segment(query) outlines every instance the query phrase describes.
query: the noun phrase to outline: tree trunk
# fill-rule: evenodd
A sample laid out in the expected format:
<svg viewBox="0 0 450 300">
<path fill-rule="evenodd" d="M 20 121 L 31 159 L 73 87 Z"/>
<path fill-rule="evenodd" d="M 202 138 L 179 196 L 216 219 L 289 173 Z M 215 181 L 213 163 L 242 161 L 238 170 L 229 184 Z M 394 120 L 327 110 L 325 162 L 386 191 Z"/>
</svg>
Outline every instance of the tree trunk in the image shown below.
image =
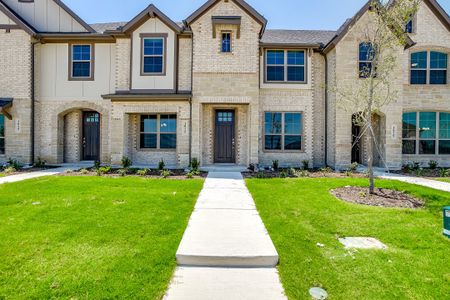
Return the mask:
<svg viewBox="0 0 450 300">
<path fill-rule="evenodd" d="M 374 194 L 374 181 L 373 160 L 374 156 L 373 145 L 372 124 L 372 114 L 370 110 L 370 114 L 368 118 L 369 135 L 368 142 L 368 149 L 367 147 L 368 155 L 368 166 L 369 186 L 369 192 L 370 194 Z"/>
</svg>

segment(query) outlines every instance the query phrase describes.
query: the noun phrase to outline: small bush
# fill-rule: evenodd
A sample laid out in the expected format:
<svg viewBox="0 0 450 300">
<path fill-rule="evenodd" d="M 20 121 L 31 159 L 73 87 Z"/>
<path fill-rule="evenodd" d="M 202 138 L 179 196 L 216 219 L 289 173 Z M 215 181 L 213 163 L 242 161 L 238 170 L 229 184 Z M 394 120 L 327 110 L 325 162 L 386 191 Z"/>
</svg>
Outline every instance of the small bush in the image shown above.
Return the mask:
<svg viewBox="0 0 450 300">
<path fill-rule="evenodd" d="M 46 163 L 46 161 L 41 159 L 39 156 L 34 163 L 33 166 L 33 167 L 37 168 L 41 168 L 45 167 Z"/>
<path fill-rule="evenodd" d="M 434 170 L 438 168 L 438 164 L 439 165 L 437 161 L 433 160 L 430 160 L 428 164 L 430 169 Z"/>
<path fill-rule="evenodd" d="M 329 167 L 324 167 L 326 168 L 321 168 L 319 171 L 322 173 L 326 174 L 327 173 L 331 173 L 332 171 L 333 170 Z"/>
<path fill-rule="evenodd" d="M 94 169 L 98 170 L 101 166 L 101 162 L 98 160 L 94 162 Z"/>
<path fill-rule="evenodd" d="M 10 158 L 7 163 L 7 167 L 13 167 L 16 171 L 22 169 L 22 164 L 18 161 Z"/>
<path fill-rule="evenodd" d="M 261 171 L 256 174 L 256 178 L 260 179 L 264 179 L 268 177 L 266 176 L 265 172 Z"/>
<path fill-rule="evenodd" d="M 117 171 L 119 175 L 123 177 L 127 175 L 128 173 L 127 169 L 120 169 Z"/>
<path fill-rule="evenodd" d="M 287 178 L 289 176 L 288 172 L 284 171 L 282 171 L 281 173 L 280 171 L 279 177 L 282 178 Z"/>
<path fill-rule="evenodd" d="M 9 174 L 13 173 L 17 171 L 17 169 L 12 166 L 10 166 L 4 169 L 4 173 Z"/>
<path fill-rule="evenodd" d="M 107 174 L 108 174 L 111 172 L 112 168 L 109 166 L 105 166 L 103 167 L 99 167 L 101 168 L 97 169 L 97 175 L 100 176 Z"/>
<path fill-rule="evenodd" d="M 300 170 L 302 171 L 296 172 L 295 176 L 298 177 L 309 177 L 310 175 L 309 171 L 305 170 Z"/>
<path fill-rule="evenodd" d="M 439 169 L 439 176 L 442 177 L 449 177 L 450 175 L 450 169 L 446 169 L 443 168 Z"/>
<path fill-rule="evenodd" d="M 309 170 L 309 162 L 310 164 L 309 160 L 303 160 L 302 163 L 302 169 L 305 170 Z"/>
<path fill-rule="evenodd" d="M 353 172 L 351 170 L 347 170 L 346 169 L 345 174 L 347 177 L 352 177 L 353 176 Z"/>
<path fill-rule="evenodd" d="M 356 172 L 359 165 L 357 162 L 353 162 L 349 168 L 349 171 L 354 172 Z"/>
<path fill-rule="evenodd" d="M 279 162 L 278 160 L 274 160 L 272 163 L 272 167 L 274 171 L 278 171 L 279 169 Z"/>
<path fill-rule="evenodd" d="M 406 164 L 402 166 L 402 170 L 406 173 L 411 173 L 412 169 L 412 165 L 408 163 L 409 164 Z"/>
<path fill-rule="evenodd" d="M 122 168 L 125 169 L 129 169 L 127 168 L 131 167 L 132 163 L 131 159 L 125 156 L 124 156 L 121 161 Z"/>
<path fill-rule="evenodd" d="M 190 165 L 191 169 L 191 170 L 196 171 L 198 171 L 200 166 L 200 162 L 197 158 L 193 158 L 192 157 Z"/>
<path fill-rule="evenodd" d="M 420 162 L 418 162 L 414 161 L 412 164 L 412 169 L 416 171 L 420 169 L 421 165 Z"/>
<path fill-rule="evenodd" d="M 84 175 L 88 174 L 90 172 L 86 169 L 84 168 L 79 171 L 79 172 Z"/>
<path fill-rule="evenodd" d="M 139 170 L 135 173 L 139 176 L 147 176 L 149 173 L 149 169 L 141 169 L 143 170 Z"/>
<path fill-rule="evenodd" d="M 186 178 L 191 179 L 193 179 L 194 175 L 192 172 L 188 172 L 186 175 Z"/>
<path fill-rule="evenodd" d="M 165 178 L 169 178 L 167 177 L 171 176 L 171 172 L 168 170 L 161 170 L 160 173 L 161 177 Z"/>
<path fill-rule="evenodd" d="M 287 171 L 288 175 L 291 177 L 295 176 L 296 172 L 297 171 L 293 168 L 289 168 Z"/>
<path fill-rule="evenodd" d="M 256 168 L 255 164 L 250 164 L 248 168 L 248 170 L 252 171 L 250 172 L 255 172 Z"/>
<path fill-rule="evenodd" d="M 163 171 L 165 167 L 165 163 L 163 159 L 161 159 L 158 164 L 158 169 L 159 171 Z"/>
<path fill-rule="evenodd" d="M 416 170 L 415 171 L 415 175 L 419 177 L 422 177 L 423 176 L 425 172 L 424 169 L 420 168 Z"/>
</svg>

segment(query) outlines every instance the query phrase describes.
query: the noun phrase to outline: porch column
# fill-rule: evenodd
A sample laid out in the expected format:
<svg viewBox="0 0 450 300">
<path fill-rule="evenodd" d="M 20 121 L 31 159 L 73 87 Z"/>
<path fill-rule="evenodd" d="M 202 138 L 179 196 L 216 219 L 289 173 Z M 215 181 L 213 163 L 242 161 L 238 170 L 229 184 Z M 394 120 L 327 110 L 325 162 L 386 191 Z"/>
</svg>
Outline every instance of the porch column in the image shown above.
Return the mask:
<svg viewBox="0 0 450 300">
<path fill-rule="evenodd" d="M 110 134 L 111 156 L 111 164 L 116 165 L 120 165 L 121 161 L 124 156 L 129 156 L 127 143 L 128 139 L 128 135 L 129 115 L 122 112 L 122 113 L 112 116 L 110 127 Z"/>
</svg>

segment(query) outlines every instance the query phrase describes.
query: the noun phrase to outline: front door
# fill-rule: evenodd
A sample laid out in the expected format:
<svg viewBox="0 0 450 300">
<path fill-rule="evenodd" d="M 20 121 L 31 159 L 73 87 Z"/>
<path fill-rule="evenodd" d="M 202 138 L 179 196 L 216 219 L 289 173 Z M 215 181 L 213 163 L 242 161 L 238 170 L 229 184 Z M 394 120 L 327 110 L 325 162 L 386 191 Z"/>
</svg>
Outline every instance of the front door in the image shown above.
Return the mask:
<svg viewBox="0 0 450 300">
<path fill-rule="evenodd" d="M 362 163 L 361 158 L 361 127 L 357 125 L 352 122 L 352 163 L 356 162 L 357 163 L 361 164 Z"/>
<path fill-rule="evenodd" d="M 83 154 L 82 156 L 83 160 L 95 161 L 99 160 L 100 156 L 100 114 L 96 112 L 83 112 L 83 137 L 82 142 L 83 150 Z"/>
<path fill-rule="evenodd" d="M 216 110 L 215 127 L 215 163 L 235 163 L 235 112 L 232 110 Z"/>
</svg>

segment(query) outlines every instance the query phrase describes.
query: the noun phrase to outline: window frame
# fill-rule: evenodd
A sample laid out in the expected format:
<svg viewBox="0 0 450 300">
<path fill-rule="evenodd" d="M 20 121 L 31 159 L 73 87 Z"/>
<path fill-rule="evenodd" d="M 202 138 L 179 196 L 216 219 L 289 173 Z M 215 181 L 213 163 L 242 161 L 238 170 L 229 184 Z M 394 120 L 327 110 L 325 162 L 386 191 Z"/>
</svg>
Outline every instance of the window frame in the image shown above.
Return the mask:
<svg viewBox="0 0 450 300">
<path fill-rule="evenodd" d="M 373 43 L 369 41 L 363 41 L 358 43 L 358 78 L 361 79 L 366 79 L 371 77 L 369 76 L 362 76 L 361 67 L 361 63 L 368 64 L 372 65 L 371 66 L 370 69 L 372 72 L 373 66 L 373 61 L 375 58 L 375 52 L 374 57 L 372 60 L 361 60 L 361 45 L 364 44 L 370 44 L 372 49 L 374 49 L 373 51 L 375 51 L 374 47 Z M 375 76 L 373 77 L 376 77 L 376 69 L 375 72 Z"/>
<path fill-rule="evenodd" d="M 0 135 L 0 140 L 3 140 L 4 149 L 0 148 L 0 155 L 5 155 L 6 153 L 6 127 L 5 120 L 6 116 L 4 114 L 0 113 L 0 116 L 2 116 L 3 122 L 3 124 L 0 123 L 0 127 L 4 126 L 3 127 L 4 131 L 3 130 L 3 135 Z"/>
<path fill-rule="evenodd" d="M 264 83 L 269 84 L 308 84 L 308 61 L 309 53 L 308 49 L 302 48 L 288 48 L 290 49 L 282 48 L 265 48 L 264 51 Z M 267 71 L 269 66 L 278 66 L 278 67 L 282 66 L 284 69 L 284 81 L 274 81 L 268 80 Z M 304 67 L 304 81 L 288 81 L 288 70 L 289 66 L 300 67 Z M 300 51 L 304 53 L 304 65 L 288 65 L 288 52 L 291 51 L 295 52 Z M 284 51 L 284 65 L 278 64 L 273 64 L 269 65 L 268 62 L 268 55 L 267 55 L 269 51 Z"/>
<path fill-rule="evenodd" d="M 140 36 L 141 41 L 140 52 L 140 76 L 166 76 L 167 66 L 167 47 L 168 33 L 141 33 Z M 163 55 L 144 55 L 144 44 L 146 39 L 163 39 Z M 145 57 L 162 57 L 162 72 L 144 72 L 144 61 Z"/>
<path fill-rule="evenodd" d="M 447 52 L 442 51 L 438 50 L 428 49 L 424 49 L 426 50 L 419 50 L 412 52 L 410 52 L 409 59 L 409 85 L 414 86 L 423 86 L 427 85 L 436 86 L 445 86 L 449 84 L 449 58 L 450 54 Z M 435 52 L 445 54 L 447 55 L 447 68 L 437 68 L 431 69 L 431 52 Z M 416 53 L 420 53 L 422 52 L 426 52 L 427 54 L 427 64 L 426 68 L 419 68 L 413 69 L 412 66 L 412 55 Z M 431 83 L 431 71 L 438 71 L 440 70 L 445 70 L 446 72 L 446 83 L 442 84 Z M 412 72 L 413 70 L 418 71 L 426 71 L 426 83 L 412 83 Z"/>
<path fill-rule="evenodd" d="M 305 123 L 304 119 L 305 115 L 303 111 L 264 111 L 263 118 L 263 129 L 262 148 L 264 153 L 305 153 L 305 142 L 304 123 Z M 301 114 L 301 120 L 300 124 L 301 128 L 301 134 L 297 135 L 291 134 L 285 134 L 285 114 Z M 268 113 L 273 114 L 281 114 L 281 129 L 282 129 L 280 134 L 274 134 L 266 133 L 266 124 L 265 120 Z M 285 149 L 285 136 L 301 136 L 301 150 L 295 150 Z M 266 143 L 265 141 L 266 135 L 281 136 L 281 150 L 271 149 L 266 149 Z"/>
<path fill-rule="evenodd" d="M 402 124 L 402 146 L 404 141 L 415 141 L 415 154 L 405 154 L 402 149 L 402 155 L 407 156 L 417 156 L 421 157 L 428 156 L 450 156 L 450 154 L 439 154 L 440 147 L 439 146 L 440 141 L 450 141 L 450 138 L 440 138 L 440 113 L 446 114 L 450 114 L 450 111 L 407 111 L 402 113 L 402 121 L 404 114 L 410 113 L 416 113 L 416 132 L 414 138 L 403 138 L 403 121 Z M 435 126 L 436 130 L 435 138 L 420 138 L 420 113 L 436 113 L 436 122 Z M 434 154 L 420 154 L 420 141 L 435 141 L 435 149 Z M 403 145 L 402 148 L 403 150 Z"/>
<path fill-rule="evenodd" d="M 68 80 L 71 81 L 94 81 L 95 79 L 95 43 L 85 42 L 73 42 L 68 44 L 69 49 L 68 53 L 69 59 L 69 63 L 68 70 L 69 68 Z M 89 59 L 90 67 L 90 76 L 88 77 L 73 76 L 73 64 L 76 62 L 88 62 L 85 60 L 74 60 L 73 57 L 73 48 L 76 46 L 86 46 L 86 45 L 90 46 L 90 61 Z"/>
<path fill-rule="evenodd" d="M 137 141 L 139 151 L 155 151 L 162 152 L 160 151 L 169 152 L 176 152 L 178 148 L 178 115 L 175 113 L 151 113 L 147 114 L 140 114 L 138 120 L 138 126 L 137 130 L 138 134 Z M 175 132 L 161 132 L 161 116 L 175 116 L 176 126 Z M 142 118 L 147 116 L 156 116 L 156 132 L 149 132 L 141 131 Z M 156 134 L 156 148 L 143 148 L 141 144 L 141 134 Z M 161 135 L 165 134 L 175 134 L 176 138 L 176 143 L 175 148 L 161 148 Z"/>
<path fill-rule="evenodd" d="M 221 41 L 220 48 L 220 53 L 225 54 L 229 54 L 233 53 L 233 32 L 229 30 L 222 30 L 220 36 L 221 36 L 220 43 Z M 230 51 L 223 51 L 223 40 L 224 34 L 229 34 L 230 38 Z"/>
</svg>

